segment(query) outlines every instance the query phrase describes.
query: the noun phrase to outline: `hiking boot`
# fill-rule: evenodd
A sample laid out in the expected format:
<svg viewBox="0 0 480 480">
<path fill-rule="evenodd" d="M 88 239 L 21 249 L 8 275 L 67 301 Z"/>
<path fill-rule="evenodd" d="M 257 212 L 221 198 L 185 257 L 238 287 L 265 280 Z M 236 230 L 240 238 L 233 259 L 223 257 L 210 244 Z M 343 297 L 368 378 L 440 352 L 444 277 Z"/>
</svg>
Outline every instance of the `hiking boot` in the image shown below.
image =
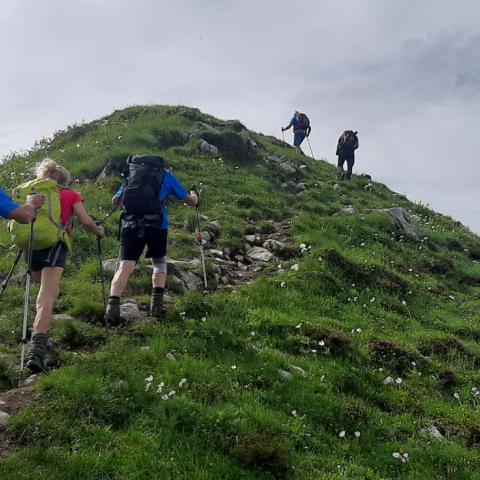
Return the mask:
<svg viewBox="0 0 480 480">
<path fill-rule="evenodd" d="M 47 353 L 48 345 L 48 333 L 34 333 L 31 340 L 29 352 L 27 358 L 26 367 L 33 373 L 39 373 L 45 370 L 44 360 Z"/>
<path fill-rule="evenodd" d="M 120 297 L 108 297 L 108 300 L 105 315 L 105 320 L 108 325 L 115 327 L 121 325 L 122 321 L 120 315 Z"/>
<path fill-rule="evenodd" d="M 164 319 L 166 315 L 166 308 L 164 304 L 163 297 L 163 292 L 153 292 L 151 296 L 150 309 L 150 316 L 151 316 L 157 319 Z"/>
</svg>

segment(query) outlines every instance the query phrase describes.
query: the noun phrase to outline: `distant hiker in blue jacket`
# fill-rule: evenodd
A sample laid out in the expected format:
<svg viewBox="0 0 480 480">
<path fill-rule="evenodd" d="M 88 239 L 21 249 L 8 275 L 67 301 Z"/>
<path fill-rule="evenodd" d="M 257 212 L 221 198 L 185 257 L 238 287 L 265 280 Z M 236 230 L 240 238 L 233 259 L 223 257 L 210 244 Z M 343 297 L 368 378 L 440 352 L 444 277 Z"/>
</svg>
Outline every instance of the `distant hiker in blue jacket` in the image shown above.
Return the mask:
<svg viewBox="0 0 480 480">
<path fill-rule="evenodd" d="M 287 130 L 293 127 L 294 137 L 294 142 L 293 144 L 295 148 L 300 154 L 305 155 L 300 146 L 304 139 L 310 135 L 311 129 L 310 122 L 306 114 L 295 111 L 294 115 L 291 120 L 287 127 L 282 127 L 282 132 Z"/>
</svg>

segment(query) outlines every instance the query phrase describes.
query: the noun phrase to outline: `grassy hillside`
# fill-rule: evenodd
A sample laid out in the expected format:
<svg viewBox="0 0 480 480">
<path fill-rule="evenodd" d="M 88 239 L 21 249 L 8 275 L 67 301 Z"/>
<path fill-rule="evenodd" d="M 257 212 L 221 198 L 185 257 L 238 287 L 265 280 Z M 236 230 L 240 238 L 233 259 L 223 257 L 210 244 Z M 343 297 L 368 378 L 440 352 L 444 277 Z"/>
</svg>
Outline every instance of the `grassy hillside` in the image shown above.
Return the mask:
<svg viewBox="0 0 480 480">
<path fill-rule="evenodd" d="M 174 173 L 188 186 L 195 184 L 203 186 L 201 213 L 221 224 L 221 234 L 215 245 L 231 256 L 245 251 L 245 234 L 268 233 L 279 222 L 291 221 L 289 246 L 251 284 L 206 295 L 196 292 L 173 297 L 167 323 L 141 322 L 128 332 L 106 333 L 92 322 L 101 315 L 102 305 L 95 240 L 77 227 L 74 254 L 64 279 L 56 313 L 72 314 L 74 321 L 57 321 L 53 333 L 61 367 L 40 379 L 36 402 L 11 419 L 7 430 L 20 447 L 0 463 L 0 479 L 276 479 L 408 479 L 479 478 L 480 454 L 479 373 L 480 239 L 457 222 L 412 202 L 362 175 L 338 185 L 334 166 L 297 155 L 290 147 L 271 137 L 245 131 L 240 121 L 225 122 L 186 107 L 132 107 L 91 123 L 68 128 L 35 146 L 27 155 L 10 157 L 2 166 L 0 185 L 8 189 L 31 175 L 28 169 L 47 154 L 69 168 L 86 200 L 87 209 L 102 218 L 121 180 L 117 177 L 95 180 L 106 165 L 119 166 L 130 153 L 160 153 L 168 159 Z M 17 355 L 23 296 L 21 284 L 12 284 L 3 299 L 0 321 L 0 391 L 13 387 L 18 379 L 14 363 Z M 194 209 L 172 203 L 169 256 L 187 261 L 199 256 L 193 237 Z M 423 232 L 418 240 L 402 234 L 379 208 L 406 207 Z M 137 270 L 126 294 L 146 303 L 151 288 L 148 269 Z M 106 258 L 117 257 L 116 215 L 107 225 Z M 294 161 L 296 172 L 288 175 L 268 156 L 286 155 Z M 5 275 L 15 253 L 1 250 L 0 271 Z M 219 156 L 200 152 L 202 139 L 220 148 Z M 9 244 L 5 229 L 1 227 L 0 244 Z M 357 214 L 344 213 L 344 205 L 354 205 Z M 304 182 L 306 189 L 299 194 L 298 184 Z M 434 438 L 433 426 L 442 438 Z"/>
</svg>

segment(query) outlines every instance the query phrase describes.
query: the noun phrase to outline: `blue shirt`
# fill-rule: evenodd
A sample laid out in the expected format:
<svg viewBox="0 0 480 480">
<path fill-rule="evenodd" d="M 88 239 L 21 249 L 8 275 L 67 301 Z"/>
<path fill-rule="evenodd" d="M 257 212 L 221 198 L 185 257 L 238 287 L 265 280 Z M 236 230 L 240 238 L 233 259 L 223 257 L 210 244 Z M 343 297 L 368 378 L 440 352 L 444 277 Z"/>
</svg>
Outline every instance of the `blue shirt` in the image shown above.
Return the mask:
<svg viewBox="0 0 480 480">
<path fill-rule="evenodd" d="M 11 212 L 16 209 L 20 206 L 14 202 L 1 188 L 0 190 L 0 216 L 4 217 L 8 217 Z"/>
<path fill-rule="evenodd" d="M 166 204 L 169 196 L 173 196 L 180 200 L 184 199 L 189 195 L 178 179 L 170 172 L 166 170 L 164 177 L 162 187 L 159 194 L 160 199 L 164 201 L 163 207 L 163 220 L 161 226 L 162 229 L 167 229 L 169 225 L 168 216 L 168 210 Z M 116 198 L 120 199 L 123 195 L 125 188 L 125 184 L 122 184 L 119 189 L 115 195 Z"/>
</svg>

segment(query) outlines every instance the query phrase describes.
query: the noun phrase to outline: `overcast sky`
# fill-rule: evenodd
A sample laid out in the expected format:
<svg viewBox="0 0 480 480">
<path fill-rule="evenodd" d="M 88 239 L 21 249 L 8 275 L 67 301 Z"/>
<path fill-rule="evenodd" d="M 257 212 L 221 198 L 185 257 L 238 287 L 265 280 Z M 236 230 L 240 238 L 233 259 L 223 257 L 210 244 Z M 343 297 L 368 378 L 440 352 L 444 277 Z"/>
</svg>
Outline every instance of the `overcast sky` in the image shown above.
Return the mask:
<svg viewBox="0 0 480 480">
<path fill-rule="evenodd" d="M 313 127 L 311 139 L 315 155 L 335 163 L 335 144 L 343 129 L 359 130 L 360 146 L 355 170 L 365 172 L 394 189 L 458 219 L 480 233 L 480 203 L 477 184 L 480 173 L 480 2 L 476 0 L 305 0 L 301 2 L 279 0 L 0 0 L 0 155 L 31 147 L 34 141 L 75 122 L 88 121 L 110 113 L 113 109 L 141 103 L 186 104 L 223 118 L 239 118 L 252 129 L 281 137 L 280 126 L 288 123 L 294 108 L 308 113 Z"/>
</svg>

